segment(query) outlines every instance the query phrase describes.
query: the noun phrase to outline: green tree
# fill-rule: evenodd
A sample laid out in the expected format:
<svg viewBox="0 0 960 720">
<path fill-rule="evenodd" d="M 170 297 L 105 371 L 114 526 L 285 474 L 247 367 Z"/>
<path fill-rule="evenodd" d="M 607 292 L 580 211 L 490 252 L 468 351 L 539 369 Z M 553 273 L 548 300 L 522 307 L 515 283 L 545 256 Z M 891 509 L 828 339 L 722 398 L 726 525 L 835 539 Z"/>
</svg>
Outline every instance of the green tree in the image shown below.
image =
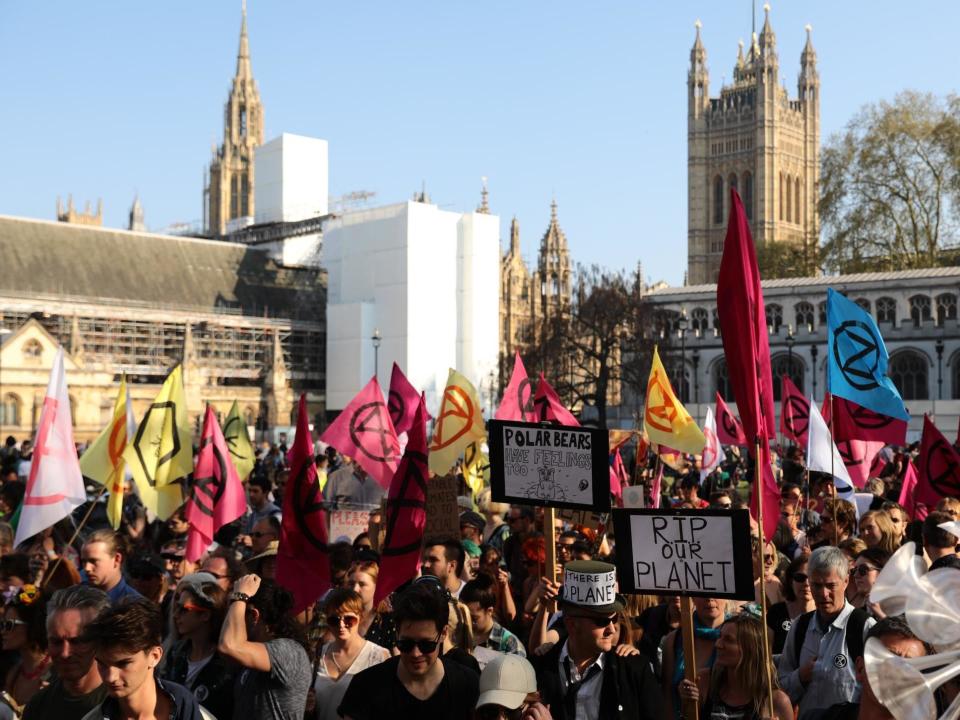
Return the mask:
<svg viewBox="0 0 960 720">
<path fill-rule="evenodd" d="M 960 103 L 955 95 L 945 99 L 908 90 L 887 101 L 865 106 L 840 133 L 832 137 L 822 148 L 820 215 L 823 231 L 822 264 L 825 271 L 841 273 L 931 267 L 943 262 L 942 250 L 957 244 L 957 200 L 960 195 Z"/>
</svg>

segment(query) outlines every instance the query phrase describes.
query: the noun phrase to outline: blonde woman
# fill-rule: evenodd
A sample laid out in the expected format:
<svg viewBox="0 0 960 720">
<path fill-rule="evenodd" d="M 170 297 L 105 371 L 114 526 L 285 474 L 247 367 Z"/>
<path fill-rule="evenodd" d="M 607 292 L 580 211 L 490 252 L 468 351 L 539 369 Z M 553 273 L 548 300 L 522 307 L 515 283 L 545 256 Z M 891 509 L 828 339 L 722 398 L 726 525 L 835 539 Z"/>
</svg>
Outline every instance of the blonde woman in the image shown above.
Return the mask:
<svg viewBox="0 0 960 720">
<path fill-rule="evenodd" d="M 892 555 L 900 547 L 901 537 L 889 514 L 882 510 L 868 511 L 860 518 L 859 527 L 859 536 L 864 542 L 867 548 L 878 548 Z"/>
<path fill-rule="evenodd" d="M 701 717 L 707 720 L 756 720 L 769 717 L 770 700 L 768 689 L 768 677 L 772 679 L 774 720 L 793 720 L 793 709 L 788 696 L 779 687 L 776 670 L 771 663 L 766 666 L 763 650 L 763 632 L 760 618 L 744 613 L 727 620 L 722 626 L 716 643 L 714 664 L 710 672 L 700 672 L 697 682 L 682 680 L 678 691 L 682 700 L 699 700 L 702 708 Z"/>
</svg>

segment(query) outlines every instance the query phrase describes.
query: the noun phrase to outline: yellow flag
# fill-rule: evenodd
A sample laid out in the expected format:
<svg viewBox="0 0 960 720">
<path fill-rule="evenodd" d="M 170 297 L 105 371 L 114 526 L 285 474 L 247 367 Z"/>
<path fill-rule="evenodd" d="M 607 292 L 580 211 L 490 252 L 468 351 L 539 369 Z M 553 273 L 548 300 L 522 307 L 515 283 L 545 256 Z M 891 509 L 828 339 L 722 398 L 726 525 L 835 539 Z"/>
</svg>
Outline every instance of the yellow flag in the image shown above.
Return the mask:
<svg viewBox="0 0 960 720">
<path fill-rule="evenodd" d="M 223 427 L 223 434 L 232 460 L 236 468 L 241 481 L 245 481 L 255 465 L 255 458 L 254 449 L 250 441 L 245 420 L 241 417 L 237 401 L 235 399 Z"/>
<path fill-rule="evenodd" d="M 480 492 L 489 481 L 489 457 L 484 453 L 480 442 L 471 442 L 464 451 L 463 475 L 466 483 L 470 488 L 473 494 Z"/>
<path fill-rule="evenodd" d="M 123 455 L 127 442 L 127 419 L 126 415 L 127 393 L 125 374 L 121 379 L 120 387 L 115 403 L 111 421 L 91 444 L 80 459 L 80 466 L 83 476 L 104 486 L 108 494 L 107 509 L 108 520 L 114 529 L 119 529 L 122 513 L 125 466 Z"/>
<path fill-rule="evenodd" d="M 480 404 L 475 388 L 464 376 L 451 367 L 429 449 L 429 470 L 436 475 L 444 475 L 448 473 L 464 450 L 471 442 L 483 440 L 487 435 L 480 411 Z"/>
<path fill-rule="evenodd" d="M 657 348 L 655 346 L 652 365 L 647 387 L 644 417 L 644 427 L 651 441 L 686 453 L 700 453 L 705 445 L 704 435 L 675 394 L 667 374 L 661 362 Z"/>
<path fill-rule="evenodd" d="M 182 487 L 177 481 L 186 478 L 193 470 L 191 435 L 187 419 L 186 401 L 182 378 L 182 369 L 179 365 L 171 371 L 158 394 L 146 411 L 132 439 L 128 443 L 124 452 L 124 457 L 135 479 L 138 491 L 145 507 L 164 520 L 168 519 L 183 502 Z"/>
</svg>

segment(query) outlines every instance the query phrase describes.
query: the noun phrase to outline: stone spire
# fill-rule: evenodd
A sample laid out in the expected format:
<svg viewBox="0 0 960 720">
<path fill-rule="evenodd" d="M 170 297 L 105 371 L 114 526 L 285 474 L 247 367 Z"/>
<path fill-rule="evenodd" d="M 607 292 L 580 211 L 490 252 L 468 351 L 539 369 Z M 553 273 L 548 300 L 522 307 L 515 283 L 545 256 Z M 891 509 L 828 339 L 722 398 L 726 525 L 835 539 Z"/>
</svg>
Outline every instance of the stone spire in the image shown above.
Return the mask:
<svg viewBox="0 0 960 720">
<path fill-rule="evenodd" d="M 250 59 L 249 44 L 247 29 L 246 0 L 242 0 L 242 20 L 237 62 L 236 77 L 239 79 L 248 79 L 252 78 L 252 72 Z"/>
<path fill-rule="evenodd" d="M 801 55 L 801 67 L 800 82 L 801 86 L 808 84 L 819 78 L 816 70 L 817 58 L 815 50 L 812 43 L 812 26 L 808 23 L 805 27 L 806 35 L 806 42 Z"/>
<path fill-rule="evenodd" d="M 510 254 L 519 257 L 520 255 L 520 234 L 519 223 L 515 215 L 512 219 L 510 229 Z"/>
<path fill-rule="evenodd" d="M 709 102 L 709 76 L 706 61 L 706 51 L 701 38 L 702 22 L 698 19 L 695 23 L 696 32 L 695 41 L 690 53 L 690 66 L 688 74 L 688 115 L 691 120 L 701 118 Z"/>
<path fill-rule="evenodd" d="M 763 7 L 765 15 L 765 21 L 759 39 L 759 46 L 763 51 L 764 57 L 770 54 L 774 51 L 776 44 L 776 38 L 770 20 L 770 6 L 768 2 Z"/>
<path fill-rule="evenodd" d="M 488 197 L 487 178 L 482 176 L 481 202 L 476 211 L 478 213 L 485 214 L 489 214 L 490 211 L 488 201 Z"/>
<path fill-rule="evenodd" d="M 146 228 L 143 208 L 138 194 L 135 197 L 133 204 L 129 213 L 128 230 L 136 232 L 146 232 Z"/>
</svg>

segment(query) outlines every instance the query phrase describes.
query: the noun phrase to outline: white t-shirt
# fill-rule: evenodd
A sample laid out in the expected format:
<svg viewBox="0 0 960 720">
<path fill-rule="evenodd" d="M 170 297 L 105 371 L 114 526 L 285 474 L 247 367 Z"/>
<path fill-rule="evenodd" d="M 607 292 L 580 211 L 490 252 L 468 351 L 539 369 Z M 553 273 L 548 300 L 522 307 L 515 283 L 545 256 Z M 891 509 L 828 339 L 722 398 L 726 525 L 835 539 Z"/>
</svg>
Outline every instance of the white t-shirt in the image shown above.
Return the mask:
<svg viewBox="0 0 960 720">
<path fill-rule="evenodd" d="M 380 663 L 390 657 L 390 653 L 384 648 L 372 642 L 366 641 L 351 665 L 342 675 L 335 679 L 330 676 L 327 668 L 328 656 L 331 648 L 325 649 L 323 657 L 318 665 L 317 677 L 314 682 L 314 687 L 316 698 L 316 720 L 340 720 L 337 710 L 345 694 L 353 675 L 372 666 Z"/>
</svg>

